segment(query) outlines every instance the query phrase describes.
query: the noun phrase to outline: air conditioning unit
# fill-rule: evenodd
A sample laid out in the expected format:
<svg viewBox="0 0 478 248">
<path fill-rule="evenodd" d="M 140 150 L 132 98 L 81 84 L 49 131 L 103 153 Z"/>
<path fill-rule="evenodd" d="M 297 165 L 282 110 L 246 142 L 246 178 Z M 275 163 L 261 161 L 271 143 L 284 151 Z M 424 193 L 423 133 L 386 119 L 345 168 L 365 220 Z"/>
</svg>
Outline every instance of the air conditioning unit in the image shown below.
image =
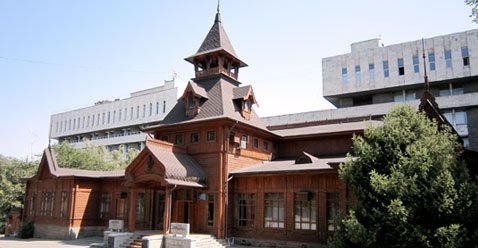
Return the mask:
<svg viewBox="0 0 478 248">
<path fill-rule="evenodd" d="M 238 149 L 246 149 L 247 145 L 247 141 L 243 140 L 241 140 L 238 146 Z"/>
</svg>

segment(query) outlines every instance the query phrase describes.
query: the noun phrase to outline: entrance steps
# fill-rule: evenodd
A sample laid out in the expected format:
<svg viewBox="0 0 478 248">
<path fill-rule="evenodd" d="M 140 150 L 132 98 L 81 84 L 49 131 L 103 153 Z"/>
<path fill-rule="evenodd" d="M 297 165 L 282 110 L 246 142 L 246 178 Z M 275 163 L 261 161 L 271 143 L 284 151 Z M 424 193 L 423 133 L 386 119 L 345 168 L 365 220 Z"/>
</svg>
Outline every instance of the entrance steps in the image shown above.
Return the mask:
<svg viewBox="0 0 478 248">
<path fill-rule="evenodd" d="M 143 237 L 150 235 L 157 234 L 158 234 L 158 231 L 137 231 L 139 232 L 135 232 L 118 247 L 121 248 L 142 248 L 142 246 L 143 240 L 142 242 Z"/>
<path fill-rule="evenodd" d="M 220 239 L 216 239 L 214 236 L 206 234 L 192 234 L 188 237 L 190 237 L 195 240 L 195 247 L 198 248 L 217 248 L 228 247 L 226 240 Z"/>
</svg>

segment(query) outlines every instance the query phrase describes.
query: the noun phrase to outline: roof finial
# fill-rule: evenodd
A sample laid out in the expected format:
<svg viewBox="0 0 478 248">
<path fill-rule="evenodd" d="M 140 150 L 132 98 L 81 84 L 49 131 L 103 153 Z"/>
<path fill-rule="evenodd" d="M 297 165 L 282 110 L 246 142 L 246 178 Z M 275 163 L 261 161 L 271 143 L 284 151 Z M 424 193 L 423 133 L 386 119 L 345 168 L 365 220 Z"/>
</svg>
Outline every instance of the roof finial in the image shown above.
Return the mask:
<svg viewBox="0 0 478 248">
<path fill-rule="evenodd" d="M 428 92 L 429 92 L 429 85 L 427 73 L 426 66 L 426 59 L 424 43 L 424 39 L 422 37 L 422 47 L 423 57 L 424 75 L 425 91 Z"/>
<path fill-rule="evenodd" d="M 220 0 L 218 0 L 217 7 L 217 11 L 215 19 L 215 22 L 221 22 L 220 13 Z"/>
</svg>

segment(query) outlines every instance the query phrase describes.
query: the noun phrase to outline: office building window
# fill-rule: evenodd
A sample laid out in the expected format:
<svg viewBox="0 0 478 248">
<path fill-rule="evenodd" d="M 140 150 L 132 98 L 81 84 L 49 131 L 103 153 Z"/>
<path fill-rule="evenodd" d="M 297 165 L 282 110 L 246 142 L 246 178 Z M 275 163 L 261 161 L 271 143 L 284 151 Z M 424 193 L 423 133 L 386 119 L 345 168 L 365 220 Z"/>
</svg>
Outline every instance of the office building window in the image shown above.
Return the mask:
<svg viewBox="0 0 478 248">
<path fill-rule="evenodd" d="M 405 74 L 405 71 L 403 58 L 399 58 L 397 59 L 398 71 L 398 75 L 401 76 Z"/>
<path fill-rule="evenodd" d="M 149 116 L 152 116 L 153 106 L 153 104 L 151 103 L 149 103 Z"/>
<path fill-rule="evenodd" d="M 112 121 L 114 124 L 116 117 L 116 110 L 114 110 L 113 115 Z"/>
<path fill-rule="evenodd" d="M 146 104 L 144 104 L 143 107 L 143 119 L 146 115 Z"/>
<path fill-rule="evenodd" d="M 92 124 L 90 125 L 94 126 L 95 124 L 95 114 L 93 114 L 92 117 Z"/>
<path fill-rule="evenodd" d="M 464 136 L 468 135 L 467 120 L 467 113 L 464 111 L 457 111 L 453 109 L 452 111 L 446 112 L 444 114 L 445 117 L 448 121 L 454 128 L 460 136 Z"/>
<path fill-rule="evenodd" d="M 326 212 L 327 218 L 327 230 L 330 231 L 335 231 L 337 227 L 337 219 L 339 211 L 339 193 L 337 192 L 327 192 L 326 195 L 326 208 L 327 214 Z"/>
<path fill-rule="evenodd" d="M 463 62 L 463 66 L 468 66 L 470 65 L 469 52 L 467 47 L 462 47 L 461 50 Z"/>
<path fill-rule="evenodd" d="M 124 111 L 124 120 L 128 119 L 127 118 L 127 108 L 125 108 Z"/>
<path fill-rule="evenodd" d="M 216 135 L 215 131 L 208 131 L 207 134 L 207 141 L 215 141 L 216 139 Z"/>
<path fill-rule="evenodd" d="M 413 55 L 413 63 L 414 73 L 419 73 L 419 60 L 418 55 Z"/>
<path fill-rule="evenodd" d="M 119 121 L 121 121 L 122 113 L 122 109 L 119 109 L 118 118 Z"/>
<path fill-rule="evenodd" d="M 264 197 L 264 205 L 265 211 L 264 218 L 265 228 L 284 228 L 284 193 L 266 193 Z"/>
<path fill-rule="evenodd" d="M 416 95 L 415 91 L 409 90 L 401 90 L 403 91 L 396 92 L 394 96 L 394 102 L 399 102 L 415 100 L 416 99 Z"/>
<path fill-rule="evenodd" d="M 214 220 L 214 195 L 212 194 L 208 194 L 208 198 L 207 213 L 207 225 L 209 226 L 213 226 Z"/>
<path fill-rule="evenodd" d="M 56 123 L 56 130 L 55 128 L 56 131 L 54 132 L 58 132 L 59 126 L 59 124 L 57 120 Z"/>
<path fill-rule="evenodd" d="M 137 106 L 136 111 L 136 117 L 138 120 L 139 116 L 140 106 Z"/>
<path fill-rule="evenodd" d="M 255 214 L 255 194 L 251 193 L 252 194 L 236 194 L 236 206 L 235 225 L 238 227 L 252 227 L 254 226 Z"/>
<path fill-rule="evenodd" d="M 130 110 L 130 120 L 132 120 L 133 116 L 133 107 L 131 107 Z"/>
<path fill-rule="evenodd" d="M 342 68 L 342 83 L 344 84 L 348 83 L 348 75 L 347 68 Z"/>
<path fill-rule="evenodd" d="M 440 88 L 439 95 L 440 96 L 461 95 L 465 93 L 464 92 L 463 86 L 454 86 L 453 84 L 449 84 L 442 88 Z"/>
<path fill-rule="evenodd" d="M 175 144 L 180 145 L 184 144 L 183 143 L 183 135 L 181 134 L 179 134 L 175 136 Z"/>
<path fill-rule="evenodd" d="M 451 52 L 451 50 L 446 50 L 445 52 L 445 56 L 446 68 L 452 68 Z"/>
<path fill-rule="evenodd" d="M 110 119 L 111 116 L 111 113 L 109 110 L 108 114 L 108 118 L 107 121 L 108 125 L 110 122 L 111 117 Z"/>
<path fill-rule="evenodd" d="M 156 102 L 156 115 L 160 114 L 159 113 L 159 109 L 160 107 L 159 102 Z"/>
<path fill-rule="evenodd" d="M 369 75 L 370 81 L 374 81 L 375 79 L 375 72 L 374 65 L 375 64 L 371 63 L 369 65 Z"/>
<path fill-rule="evenodd" d="M 90 121 L 90 115 L 88 115 L 87 118 L 86 127 L 89 127 Z"/>
<path fill-rule="evenodd" d="M 436 68 L 435 61 L 435 57 L 434 52 L 429 52 L 428 55 L 429 63 L 430 71 L 434 71 Z"/>
<path fill-rule="evenodd" d="M 163 113 L 165 113 L 166 109 L 166 101 L 163 101 Z"/>
<path fill-rule="evenodd" d="M 63 121 L 60 121 L 60 131 L 63 131 Z"/>
<path fill-rule="evenodd" d="M 355 68 L 355 76 L 356 82 L 361 82 L 361 70 L 360 65 L 356 65 Z"/>
<path fill-rule="evenodd" d="M 199 134 L 197 133 L 192 133 L 191 136 L 191 143 L 194 144 L 198 143 L 199 141 Z"/>
<path fill-rule="evenodd" d="M 85 126 L 85 118 L 83 115 L 82 120 L 82 130 Z"/>
<path fill-rule="evenodd" d="M 74 119 L 73 122 L 73 129 L 75 129 L 76 125 L 76 119 Z"/>
<path fill-rule="evenodd" d="M 79 116 L 77 123 L 77 129 L 81 128 L 80 127 L 80 120 L 81 120 Z"/>
<path fill-rule="evenodd" d="M 384 77 L 387 78 L 389 77 L 389 65 L 388 60 L 384 60 L 386 61 L 383 61 L 383 65 Z"/>
<path fill-rule="evenodd" d="M 65 217 L 67 216 L 68 206 L 68 193 L 64 191 L 61 194 L 60 211 L 60 217 Z"/>
<path fill-rule="evenodd" d="M 105 123 L 105 114 L 103 111 L 102 118 L 102 125 L 106 124 Z"/>
<path fill-rule="evenodd" d="M 294 194 L 294 215 L 295 229 L 306 230 L 317 230 L 317 216 L 316 197 L 316 193 L 306 192 L 300 192 Z"/>
</svg>

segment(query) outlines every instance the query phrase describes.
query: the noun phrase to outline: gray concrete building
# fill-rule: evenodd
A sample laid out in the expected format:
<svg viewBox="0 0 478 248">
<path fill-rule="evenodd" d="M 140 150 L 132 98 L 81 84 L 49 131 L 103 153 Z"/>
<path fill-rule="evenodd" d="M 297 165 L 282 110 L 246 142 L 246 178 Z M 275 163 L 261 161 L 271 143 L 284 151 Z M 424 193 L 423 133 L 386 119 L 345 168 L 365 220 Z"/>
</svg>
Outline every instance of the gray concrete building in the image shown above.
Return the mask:
<svg viewBox="0 0 478 248">
<path fill-rule="evenodd" d="M 478 151 L 478 29 L 440 36 L 419 40 L 384 46 L 380 39 L 374 39 L 351 44 L 351 53 L 329 57 L 322 60 L 323 90 L 324 97 L 339 109 L 335 109 L 263 118 L 270 127 L 285 125 L 297 125 L 301 123 L 316 123 L 368 118 L 377 119 L 388 112 L 395 105 L 404 103 L 418 106 L 420 98 L 424 91 L 424 77 L 426 68 L 431 90 L 444 115 L 463 139 L 465 146 L 471 150 Z M 425 65 L 423 58 L 423 50 L 425 54 Z"/>
<path fill-rule="evenodd" d="M 60 113 L 53 114 L 50 119 L 50 138 L 58 140 L 59 142 L 66 141 L 72 144 L 77 148 L 82 148 L 89 144 L 105 146 L 110 150 L 115 149 L 122 145 L 125 153 L 129 148 L 143 149 L 146 137 L 146 133 L 141 132 L 141 128 L 148 125 L 156 124 L 164 118 L 175 104 L 185 86 L 185 83 L 173 76 L 173 80 L 165 80 L 163 85 L 156 87 L 131 93 L 129 97 L 124 99 L 106 100 L 98 101 L 92 106 Z"/>
</svg>

